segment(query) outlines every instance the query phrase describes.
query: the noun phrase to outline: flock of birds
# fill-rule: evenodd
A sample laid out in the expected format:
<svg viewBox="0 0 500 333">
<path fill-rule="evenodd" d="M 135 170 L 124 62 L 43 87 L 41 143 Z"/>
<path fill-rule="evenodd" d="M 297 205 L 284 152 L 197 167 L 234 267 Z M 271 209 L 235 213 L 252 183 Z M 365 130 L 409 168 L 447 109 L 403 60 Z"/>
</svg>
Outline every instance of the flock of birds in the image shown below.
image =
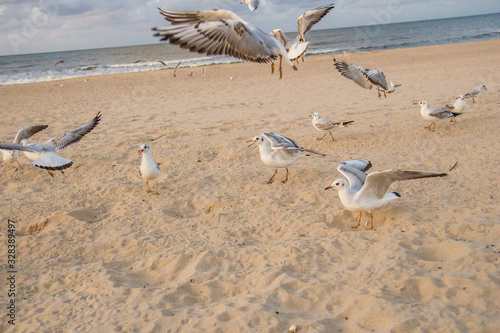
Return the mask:
<svg viewBox="0 0 500 333">
<path fill-rule="evenodd" d="M 289 39 L 279 28 L 268 34 L 246 22 L 230 11 L 219 9 L 188 12 L 158 10 L 172 25 L 153 28 L 157 36 L 164 40 L 195 52 L 211 55 L 227 55 L 247 61 L 272 64 L 279 59 L 280 80 L 282 76 L 282 63 L 283 59 L 297 71 L 296 62 L 305 56 L 308 46 L 304 35 L 334 7 L 333 3 L 304 12 L 298 19 L 298 35 L 293 39 Z M 342 162 L 336 169 L 348 179 L 337 179 L 325 190 L 336 189 L 345 208 L 360 214 L 356 228 L 360 226 L 363 211 L 370 215 L 370 225 L 368 229 L 373 229 L 373 211 L 401 196 L 398 192 L 387 193 L 391 184 L 397 181 L 435 177 L 444 177 L 448 173 L 408 170 L 387 170 L 365 174 L 373 166 L 368 160 L 357 159 Z M 27 157 L 33 161 L 32 165 L 46 170 L 54 178 L 53 171 L 63 171 L 73 165 L 73 161 L 60 156 L 56 153 L 79 141 L 99 124 L 102 116 L 99 112 L 93 119 L 84 125 L 64 133 L 41 144 L 32 143 L 27 139 L 48 127 L 48 125 L 36 125 L 28 126 L 20 130 L 12 143 L 0 143 L 0 147 L 4 161 L 17 170 L 13 163 L 18 163 L 18 151 L 23 151 Z M 271 184 L 280 167 L 287 171 L 283 184 L 289 180 L 288 167 L 301 158 L 311 155 L 325 156 L 324 154 L 304 148 L 291 139 L 274 132 L 265 132 L 248 141 L 250 146 L 257 145 L 263 163 L 275 169 L 274 175 L 266 182 Z M 368 69 L 334 58 L 334 65 L 341 74 L 365 89 L 377 88 L 379 98 L 395 91 L 400 85 L 386 80 L 384 73 L 376 69 Z M 460 95 L 455 101 L 442 108 L 430 107 L 428 102 L 424 100 L 414 103 L 420 105 L 422 118 L 433 122 L 425 129 L 434 130 L 436 120 L 453 119 L 462 114 L 465 108 L 465 99 L 470 98 L 474 101 L 486 87 L 482 85 L 465 94 Z M 142 157 L 139 173 L 146 180 L 147 191 L 159 195 L 157 179 L 161 172 L 159 164 L 152 159 L 150 146 L 146 142 L 140 146 L 139 153 Z M 325 133 L 318 141 L 322 139 L 329 133 L 333 142 L 332 130 L 350 125 L 355 121 L 335 122 L 321 117 L 316 111 L 311 115 L 314 128 Z M 256 10 L 259 4 L 259 0 L 241 0 L 252 10 Z M 151 181 L 155 181 L 155 192 L 151 191 L 149 185 Z M 153 65 L 145 59 L 137 60 Z"/>
</svg>

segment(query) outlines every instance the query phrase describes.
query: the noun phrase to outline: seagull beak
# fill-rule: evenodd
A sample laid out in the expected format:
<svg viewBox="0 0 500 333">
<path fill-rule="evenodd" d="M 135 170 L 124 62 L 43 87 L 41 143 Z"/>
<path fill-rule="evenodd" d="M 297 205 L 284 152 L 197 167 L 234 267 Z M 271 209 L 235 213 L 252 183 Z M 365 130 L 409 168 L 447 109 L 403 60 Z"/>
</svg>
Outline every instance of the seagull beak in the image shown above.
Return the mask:
<svg viewBox="0 0 500 333">
<path fill-rule="evenodd" d="M 254 140 L 248 140 L 247 143 L 252 142 L 248 147 L 252 146 L 253 145 L 258 141 Z"/>
<path fill-rule="evenodd" d="M 142 149 L 138 151 L 138 155 L 142 154 L 144 150 Z"/>
<path fill-rule="evenodd" d="M 333 189 L 332 188 L 332 186 L 329 186 L 324 189 L 325 190 Z"/>
<path fill-rule="evenodd" d="M 419 103 L 419 101 L 413 101 L 413 105 L 418 105 Z"/>
</svg>

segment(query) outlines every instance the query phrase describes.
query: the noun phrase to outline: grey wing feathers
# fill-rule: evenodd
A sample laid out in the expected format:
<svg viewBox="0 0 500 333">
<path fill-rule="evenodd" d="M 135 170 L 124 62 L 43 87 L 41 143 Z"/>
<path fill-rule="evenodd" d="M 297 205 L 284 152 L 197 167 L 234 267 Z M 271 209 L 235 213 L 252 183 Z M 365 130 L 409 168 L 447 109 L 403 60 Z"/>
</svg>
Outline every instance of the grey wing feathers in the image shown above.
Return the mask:
<svg viewBox="0 0 500 333">
<path fill-rule="evenodd" d="M 0 143 L 0 149 L 5 150 L 15 150 L 33 152 L 40 152 L 42 151 L 39 145 L 33 145 L 25 146 L 20 144 L 14 143 Z"/>
<path fill-rule="evenodd" d="M 28 139 L 35 134 L 42 130 L 47 128 L 49 126 L 47 125 L 31 125 L 25 127 L 18 132 L 13 142 L 19 144 L 20 144 L 21 140 L 26 139 Z"/>
<path fill-rule="evenodd" d="M 303 150 L 305 149 L 292 140 L 286 137 L 276 133 L 272 132 L 266 132 L 262 134 L 270 143 L 272 149 L 290 149 Z"/>
<path fill-rule="evenodd" d="M 345 77 L 353 81 L 360 86 L 366 89 L 372 89 L 372 83 L 367 77 L 363 71 L 367 70 L 359 66 L 350 64 L 342 61 L 338 59 L 334 59 L 334 64 L 338 71 Z"/>
<path fill-rule="evenodd" d="M 337 170 L 343 174 L 347 178 L 352 189 L 361 189 L 365 183 L 367 175 L 366 175 L 365 171 L 371 168 L 372 165 L 370 161 L 362 159 L 357 159 L 353 160 L 345 161 L 338 166 Z"/>
<path fill-rule="evenodd" d="M 362 71 L 363 73 L 373 84 L 382 88 L 385 90 L 389 89 L 385 76 L 383 72 L 379 70 L 375 70 L 365 69 L 366 70 Z"/>
<path fill-rule="evenodd" d="M 44 143 L 53 147 L 55 151 L 59 151 L 65 149 L 66 147 L 79 141 L 87 134 L 93 130 L 99 123 L 101 119 L 101 114 L 99 111 L 92 120 L 86 124 L 73 130 L 67 131 L 57 138 L 53 138 Z"/>
<path fill-rule="evenodd" d="M 298 25 L 298 32 L 300 36 L 300 41 L 305 41 L 305 34 L 310 31 L 312 27 L 317 23 L 325 16 L 334 8 L 333 2 L 332 4 L 321 6 L 303 13 L 299 18 L 297 23 Z"/>
</svg>

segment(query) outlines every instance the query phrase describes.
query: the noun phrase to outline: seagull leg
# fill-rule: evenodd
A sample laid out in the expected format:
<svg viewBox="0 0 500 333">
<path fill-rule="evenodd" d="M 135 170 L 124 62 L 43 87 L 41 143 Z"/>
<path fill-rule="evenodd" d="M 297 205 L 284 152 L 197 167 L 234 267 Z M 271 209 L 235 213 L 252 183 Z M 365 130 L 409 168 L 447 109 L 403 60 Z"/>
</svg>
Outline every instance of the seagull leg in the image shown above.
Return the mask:
<svg viewBox="0 0 500 333">
<path fill-rule="evenodd" d="M 21 170 L 22 168 L 18 160 L 16 160 L 16 162 L 18 165 Z M 17 167 L 16 170 L 17 172 Z"/>
<path fill-rule="evenodd" d="M 275 69 L 275 65 L 273 61 L 271 64 L 271 74 L 274 74 Z"/>
<path fill-rule="evenodd" d="M 47 170 L 48 174 L 53 178 L 54 178 L 54 175 L 51 171 Z"/>
<path fill-rule="evenodd" d="M 476 103 L 475 99 L 473 97 L 472 99 L 473 103 Z"/>
<path fill-rule="evenodd" d="M 434 125 L 435 128 L 435 122 L 433 121 L 430 125 L 425 127 L 425 129 L 432 131 L 433 132 L 434 130 L 434 128 L 431 130 L 431 127 Z"/>
<path fill-rule="evenodd" d="M 381 96 L 380 89 L 378 89 L 378 96 L 380 99 Z"/>
<path fill-rule="evenodd" d="M 18 170 L 18 168 L 14 166 L 9 164 L 9 167 L 13 168 L 13 170 L 14 168 L 16 172 Z"/>
<path fill-rule="evenodd" d="M 331 136 L 333 142 L 334 140 L 334 138 L 330 130 L 329 132 Z M 325 134 L 326 136 L 326 133 Z"/>
<path fill-rule="evenodd" d="M 288 174 L 289 172 L 287 168 L 285 168 L 286 170 L 286 176 L 285 180 L 282 181 L 282 183 L 286 183 L 288 180 Z"/>
<path fill-rule="evenodd" d="M 158 195 L 159 195 L 158 186 L 157 179 L 156 182 L 156 192 L 153 194 Z"/>
<path fill-rule="evenodd" d="M 360 212 L 359 215 L 358 222 L 356 226 L 350 227 L 354 229 L 360 228 L 359 227 L 361 222 L 362 216 L 362 212 Z"/>
<path fill-rule="evenodd" d="M 384 97 L 387 98 L 387 96 L 385 91 L 383 91 L 384 93 Z"/>
<path fill-rule="evenodd" d="M 369 230 L 373 230 L 373 215 L 370 213 L 369 212 L 370 218 L 370 227 L 366 229 Z"/>
<path fill-rule="evenodd" d="M 326 132 L 323 137 L 319 138 L 317 138 L 317 140 L 321 140 L 326 136 Z"/>
<path fill-rule="evenodd" d="M 146 181 L 147 189 L 147 193 L 150 193 L 152 191 L 149 189 L 149 185 L 147 179 Z"/>
<path fill-rule="evenodd" d="M 280 64 L 279 64 L 280 78 L 278 79 L 282 79 L 282 55 L 280 55 Z"/>
<path fill-rule="evenodd" d="M 271 184 L 273 181 L 273 179 L 277 173 L 277 167 L 275 171 L 275 172 L 271 178 L 267 181 L 267 184 Z"/>
</svg>

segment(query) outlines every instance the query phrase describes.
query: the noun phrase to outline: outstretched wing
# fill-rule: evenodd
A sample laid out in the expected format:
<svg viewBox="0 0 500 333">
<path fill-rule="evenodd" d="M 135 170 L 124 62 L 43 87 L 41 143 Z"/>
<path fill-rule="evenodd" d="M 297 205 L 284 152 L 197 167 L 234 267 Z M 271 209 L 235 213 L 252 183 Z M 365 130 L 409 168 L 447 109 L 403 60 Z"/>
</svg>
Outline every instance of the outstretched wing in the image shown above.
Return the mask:
<svg viewBox="0 0 500 333">
<path fill-rule="evenodd" d="M 346 62 L 334 58 L 334 64 L 338 71 L 345 77 L 353 81 L 360 86 L 366 89 L 371 89 L 373 85 L 372 83 L 365 74 L 366 69 L 356 65 L 350 64 Z"/>
<path fill-rule="evenodd" d="M 86 124 L 73 130 L 67 131 L 57 138 L 53 138 L 44 143 L 44 145 L 49 145 L 53 147 L 55 152 L 59 151 L 64 149 L 70 145 L 75 143 L 81 140 L 84 136 L 90 132 L 97 126 L 101 119 L 101 114 L 99 111 L 92 120 Z"/>
<path fill-rule="evenodd" d="M 47 125 L 31 125 L 25 127 L 18 132 L 13 142 L 19 144 L 20 144 L 21 140 L 26 139 L 28 139 L 35 134 L 42 130 L 47 128 L 49 126 Z"/>
<path fill-rule="evenodd" d="M 358 192 L 357 196 L 370 197 L 380 199 L 384 198 L 391 184 L 397 181 L 410 180 L 415 179 L 447 176 L 447 173 L 434 172 L 428 171 L 421 171 L 389 170 L 384 170 L 386 171 L 374 172 L 369 174 L 366 179 L 366 182 L 362 189 Z"/>
<path fill-rule="evenodd" d="M 334 8 L 333 2 L 332 4 L 321 6 L 311 10 L 305 12 L 299 17 L 297 22 L 298 26 L 298 33 L 300 37 L 300 41 L 305 41 L 305 34 L 311 30 L 312 26 L 316 24 Z"/>
<path fill-rule="evenodd" d="M 303 150 L 305 149 L 292 140 L 286 137 L 276 133 L 272 132 L 266 132 L 262 134 L 268 141 L 269 142 L 272 149 L 286 149 L 299 150 Z"/>
<path fill-rule="evenodd" d="M 172 44 L 176 44 L 192 52 L 203 53 L 207 55 L 226 55 L 247 61 L 262 63 L 266 63 L 275 61 L 279 55 L 273 53 L 266 45 L 263 39 L 261 38 L 264 33 L 245 22 L 232 12 L 223 10 L 215 10 L 192 12 L 186 12 L 166 11 L 160 9 L 160 13 L 173 25 L 165 27 L 156 27 L 151 30 L 156 31 L 155 36 L 161 37 L 161 41 L 168 41 Z"/>
<path fill-rule="evenodd" d="M 34 144 L 33 144 L 26 146 L 16 143 L 0 143 L 0 149 L 3 150 L 17 150 L 22 151 L 33 152 L 37 153 L 42 152 L 40 145 Z"/>
<path fill-rule="evenodd" d="M 365 183 L 367 176 L 365 172 L 366 171 L 371 168 L 372 165 L 370 161 L 362 159 L 357 159 L 353 160 L 345 161 L 338 166 L 337 170 L 341 173 L 348 179 L 351 189 L 355 189 L 358 190 L 362 188 Z"/>
<path fill-rule="evenodd" d="M 369 79 L 371 83 L 372 83 L 376 86 L 377 86 L 385 90 L 389 90 L 389 89 L 385 76 L 383 72 L 379 70 L 374 70 L 366 69 L 361 72 Z"/>
</svg>

